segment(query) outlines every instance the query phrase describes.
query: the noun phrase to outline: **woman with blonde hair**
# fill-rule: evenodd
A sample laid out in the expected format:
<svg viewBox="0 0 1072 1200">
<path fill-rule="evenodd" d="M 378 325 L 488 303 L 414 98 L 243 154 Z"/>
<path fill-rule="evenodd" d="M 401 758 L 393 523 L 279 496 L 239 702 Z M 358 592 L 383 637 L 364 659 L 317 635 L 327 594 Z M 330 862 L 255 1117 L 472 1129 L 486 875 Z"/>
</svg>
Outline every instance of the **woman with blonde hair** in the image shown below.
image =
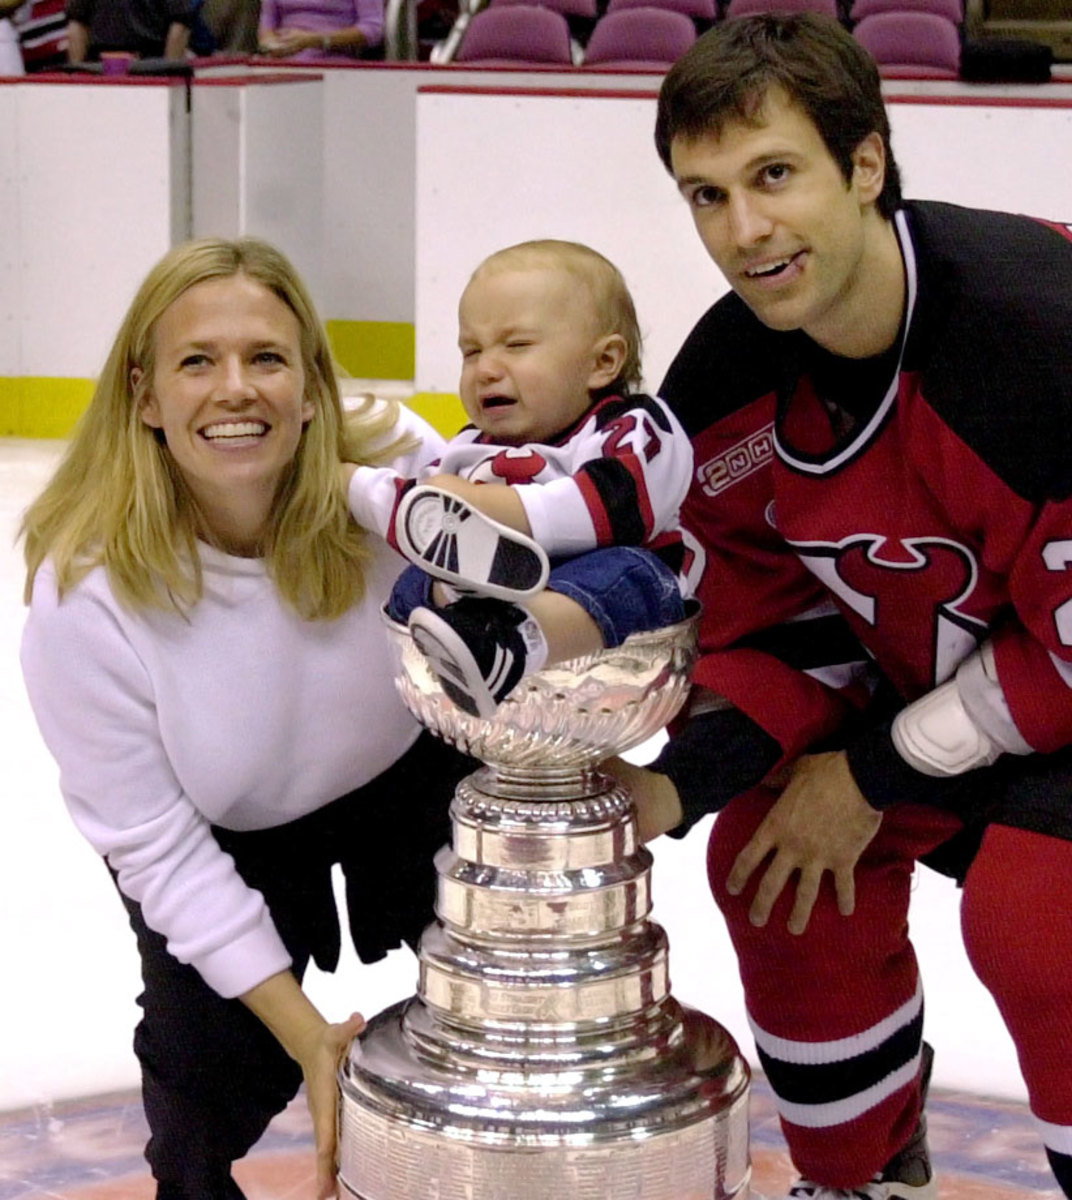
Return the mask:
<svg viewBox="0 0 1072 1200">
<path fill-rule="evenodd" d="M 21 649 L 26 686 L 45 741 L 59 764 L 63 796 L 79 829 L 109 864 L 137 937 L 145 989 L 135 1043 L 151 1137 L 146 1152 L 161 1198 L 242 1196 L 229 1171 L 297 1091 L 304 1075 L 316 1138 L 318 1194 L 333 1192 L 337 1061 L 364 1021 L 356 1014 L 336 1025 L 323 1019 L 299 983 L 309 961 L 333 970 L 341 945 L 330 870 L 342 865 L 351 937 L 362 960 L 371 963 L 404 940 L 413 946 L 432 915 L 434 851 L 449 837 L 448 803 L 454 784 L 474 764 L 422 732 L 397 699 L 379 611 L 403 562 L 353 521 L 340 480 L 340 462 L 383 463 L 409 473 L 437 457 L 443 441 L 407 409 L 373 400 L 345 414 L 325 334 L 306 291 L 287 259 L 262 241 L 205 239 L 172 249 L 149 273 L 125 317 L 90 404 L 59 469 L 24 518 L 29 613 Z"/>
</svg>

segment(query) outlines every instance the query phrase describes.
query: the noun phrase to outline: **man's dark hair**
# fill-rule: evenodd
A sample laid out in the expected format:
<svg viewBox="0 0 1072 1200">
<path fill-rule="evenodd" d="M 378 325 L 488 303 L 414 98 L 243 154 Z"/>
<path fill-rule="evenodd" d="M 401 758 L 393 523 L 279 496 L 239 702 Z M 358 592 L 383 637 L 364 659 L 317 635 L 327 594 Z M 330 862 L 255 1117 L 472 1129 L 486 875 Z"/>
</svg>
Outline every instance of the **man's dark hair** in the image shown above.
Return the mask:
<svg viewBox="0 0 1072 1200">
<path fill-rule="evenodd" d="M 660 90 L 655 136 L 657 150 L 666 168 L 671 171 L 671 145 L 675 137 L 691 139 L 720 134 L 727 121 L 759 124 L 765 98 L 771 88 L 780 88 L 810 117 L 848 184 L 853 174 L 853 152 L 872 131 L 881 135 L 886 157 L 884 186 L 876 202 L 879 213 L 889 220 L 901 204 L 900 173 L 892 153 L 888 118 L 882 98 L 878 68 L 868 52 L 834 19 L 809 12 L 779 15 L 767 14 L 725 20 L 700 37 L 669 71 Z"/>
</svg>

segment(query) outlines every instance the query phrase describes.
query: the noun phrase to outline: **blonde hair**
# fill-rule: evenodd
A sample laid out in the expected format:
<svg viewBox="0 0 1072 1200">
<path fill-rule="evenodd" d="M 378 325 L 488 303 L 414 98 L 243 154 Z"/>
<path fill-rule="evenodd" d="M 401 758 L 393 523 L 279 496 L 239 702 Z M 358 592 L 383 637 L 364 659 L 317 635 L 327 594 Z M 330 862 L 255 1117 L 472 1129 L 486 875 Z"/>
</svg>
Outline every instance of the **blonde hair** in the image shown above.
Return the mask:
<svg viewBox="0 0 1072 1200">
<path fill-rule="evenodd" d="M 489 255 L 473 272 L 471 282 L 485 272 L 507 269 L 528 269 L 548 266 L 566 271 L 583 284 L 589 293 L 601 334 L 619 334 L 626 343 L 626 354 L 622 368 L 615 380 L 601 391 L 609 394 L 639 389 L 642 376 L 642 339 L 633 299 L 619 269 L 603 255 L 584 244 L 558 239 L 538 239 L 512 245 Z"/>
<path fill-rule="evenodd" d="M 25 600 L 29 602 L 36 573 L 47 556 L 52 561 L 61 597 L 96 567 L 103 564 L 116 597 L 129 608 L 171 608 L 183 612 L 202 598 L 203 586 L 197 539 L 211 540 L 199 508 L 162 438 L 141 419 L 140 408 L 153 378 L 157 325 L 164 312 L 187 290 L 206 281 L 242 275 L 270 290 L 291 309 L 298 321 L 307 400 L 313 403 L 314 415 L 303 430 L 295 456 L 278 487 L 261 549 L 268 571 L 284 601 L 306 619 L 335 619 L 363 598 L 368 535 L 351 518 L 339 476 L 339 461 L 376 462 L 400 448 L 399 440 L 374 453 L 369 449 L 394 426 L 398 405 L 367 400 L 353 414 L 344 414 L 327 337 L 308 293 L 290 262 L 276 248 L 252 237 L 229 241 L 211 238 L 189 242 L 172 249 L 147 275 L 123 320 L 90 403 L 53 478 L 26 513 L 22 523 L 27 569 Z M 136 387 L 131 382 L 135 368 L 141 372 Z"/>
</svg>

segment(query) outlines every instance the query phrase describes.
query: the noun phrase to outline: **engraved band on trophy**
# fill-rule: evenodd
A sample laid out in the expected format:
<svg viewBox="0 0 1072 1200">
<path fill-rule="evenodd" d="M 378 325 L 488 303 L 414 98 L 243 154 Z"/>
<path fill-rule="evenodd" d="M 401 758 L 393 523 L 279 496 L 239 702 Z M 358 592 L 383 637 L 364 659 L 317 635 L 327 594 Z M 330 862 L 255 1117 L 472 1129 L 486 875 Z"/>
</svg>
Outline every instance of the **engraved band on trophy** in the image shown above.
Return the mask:
<svg viewBox="0 0 1072 1200">
<path fill-rule="evenodd" d="M 696 637 L 694 620 L 630 638 L 620 647 L 528 675 L 488 721 L 469 716 L 450 702 L 404 627 L 387 623 L 401 661 L 398 685 L 407 707 L 431 730 L 488 764 L 459 784 L 452 807 L 452 842 L 437 855 L 437 920 L 421 937 L 418 994 L 376 1016 L 352 1045 L 340 1069 L 339 1194 L 366 1200 L 746 1200 L 750 1176 L 747 1111 L 749 1071 L 731 1036 L 710 1017 L 681 1005 L 670 995 L 666 933 L 649 919 L 651 854 L 638 840 L 633 805 L 626 788 L 595 770 L 599 762 L 648 738 L 671 720 L 686 696 Z"/>
</svg>

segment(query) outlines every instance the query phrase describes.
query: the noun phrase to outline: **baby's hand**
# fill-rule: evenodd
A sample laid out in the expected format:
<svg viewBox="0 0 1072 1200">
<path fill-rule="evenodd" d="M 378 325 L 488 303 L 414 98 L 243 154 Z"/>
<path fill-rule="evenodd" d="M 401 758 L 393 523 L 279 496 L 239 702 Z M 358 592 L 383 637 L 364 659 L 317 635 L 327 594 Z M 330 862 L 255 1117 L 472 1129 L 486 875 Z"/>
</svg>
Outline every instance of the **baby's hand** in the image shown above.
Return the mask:
<svg viewBox="0 0 1072 1200">
<path fill-rule="evenodd" d="M 434 487 L 438 489 L 466 499 L 470 497 L 474 488 L 486 486 L 462 479 L 452 474 L 440 473 L 421 480 L 422 485 Z"/>
</svg>

